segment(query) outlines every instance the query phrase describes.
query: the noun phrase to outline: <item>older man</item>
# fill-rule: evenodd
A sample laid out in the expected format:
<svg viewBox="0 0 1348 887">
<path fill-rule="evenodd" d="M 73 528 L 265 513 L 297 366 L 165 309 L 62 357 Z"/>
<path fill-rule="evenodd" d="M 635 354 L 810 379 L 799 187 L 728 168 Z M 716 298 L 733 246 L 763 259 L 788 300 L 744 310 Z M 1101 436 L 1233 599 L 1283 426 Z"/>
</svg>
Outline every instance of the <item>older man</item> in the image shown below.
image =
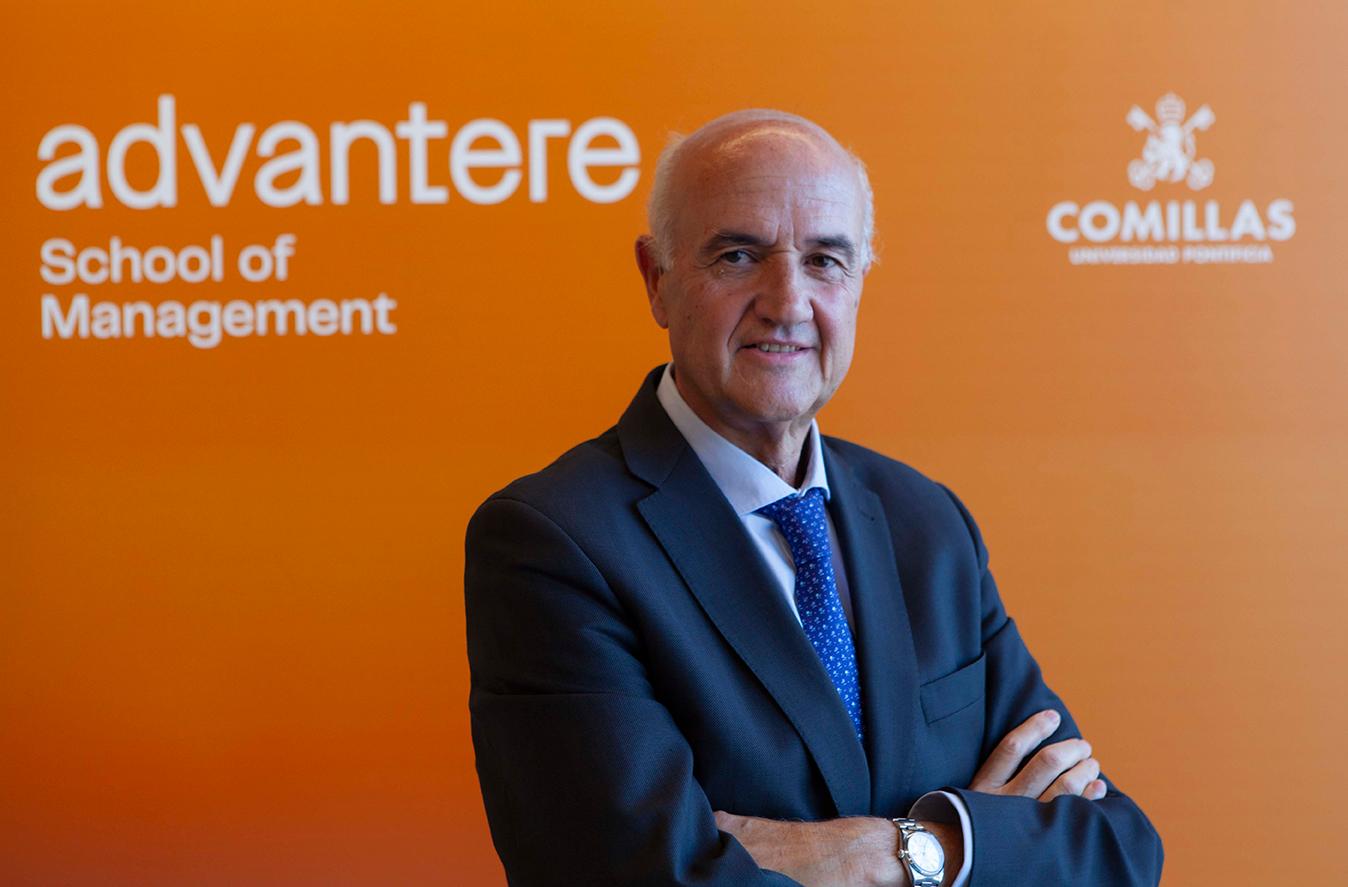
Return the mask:
<svg viewBox="0 0 1348 887">
<path fill-rule="evenodd" d="M 792 114 L 752 111 L 726 115 L 665 150 L 651 197 L 651 234 L 637 240 L 636 253 L 654 318 L 669 334 L 672 362 L 651 372 L 616 426 L 493 496 L 476 513 L 468 530 L 466 596 L 473 734 L 482 789 L 494 840 L 512 884 L 896 884 L 1152 884 L 1160 880 L 1161 841 L 1137 806 L 1103 777 L 1067 710 L 1046 685 L 1001 603 L 977 526 L 954 494 L 902 464 L 819 432 L 814 416 L 839 387 L 851 362 L 862 282 L 871 262 L 872 199 L 863 166 L 821 128 Z"/>
</svg>

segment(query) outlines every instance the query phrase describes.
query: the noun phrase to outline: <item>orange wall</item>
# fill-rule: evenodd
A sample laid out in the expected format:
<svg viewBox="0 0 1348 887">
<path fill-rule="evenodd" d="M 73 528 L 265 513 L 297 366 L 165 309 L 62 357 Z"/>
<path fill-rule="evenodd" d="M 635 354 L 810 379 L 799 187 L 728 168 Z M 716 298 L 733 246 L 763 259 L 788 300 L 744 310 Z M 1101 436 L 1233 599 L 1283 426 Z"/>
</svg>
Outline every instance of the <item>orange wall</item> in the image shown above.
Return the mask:
<svg viewBox="0 0 1348 887">
<path fill-rule="evenodd" d="M 1348 16 L 1338 7 L 1138 2 L 1120 8 L 714 2 L 685 4 L 437 4 L 134 4 L 7 4 L 4 10 L 0 374 L 0 877 L 9 884 L 504 883 L 481 812 L 468 735 L 461 589 L 463 528 L 474 505 L 495 489 L 611 423 L 664 349 L 629 254 L 663 135 L 740 106 L 778 106 L 817 118 L 867 159 L 875 186 L 882 260 L 867 280 L 856 364 L 821 426 L 906 460 L 955 488 L 981 521 L 1007 605 L 1113 777 L 1147 809 L 1167 842 L 1167 885 L 1348 880 L 1341 843 L 1344 650 L 1348 405 L 1344 255 Z M 399 142 L 397 202 L 380 204 L 371 146 L 353 150 L 350 203 L 320 206 L 265 207 L 251 185 L 264 159 L 249 151 L 232 202 L 210 206 L 178 136 L 179 205 L 138 211 L 105 196 L 103 208 L 47 209 L 36 196 L 41 138 L 62 123 L 87 127 L 103 153 L 122 126 L 152 122 L 164 93 L 221 162 L 237 124 L 300 120 L 329 148 L 328 124 L 369 118 L 391 129 L 418 100 L 453 133 L 471 119 L 499 118 L 523 138 L 530 119 L 615 117 L 633 130 L 641 151 L 636 191 L 612 204 L 588 202 L 569 183 L 563 139 L 551 144 L 549 198 L 477 206 L 452 190 L 445 205 L 411 204 L 407 143 Z M 1222 211 L 1292 200 L 1296 235 L 1272 244 L 1272 264 L 1076 267 L 1045 225 L 1056 202 L 1217 200 Z M 200 349 L 181 339 L 43 339 L 39 299 L 85 291 L 92 300 L 395 298 L 394 335 L 241 337 Z M 43 242 L 192 245 L 218 234 L 230 252 L 294 233 L 288 280 L 51 287 L 39 275 Z M 1201 193 L 1179 182 L 1139 192 L 1125 174 L 1145 141 L 1124 115 L 1172 90 L 1216 116 L 1195 141 L 1216 177 Z M 129 153 L 130 183 L 147 188 L 156 171 L 144 145 Z M 430 145 L 430 184 L 449 185 L 447 140 Z"/>
</svg>

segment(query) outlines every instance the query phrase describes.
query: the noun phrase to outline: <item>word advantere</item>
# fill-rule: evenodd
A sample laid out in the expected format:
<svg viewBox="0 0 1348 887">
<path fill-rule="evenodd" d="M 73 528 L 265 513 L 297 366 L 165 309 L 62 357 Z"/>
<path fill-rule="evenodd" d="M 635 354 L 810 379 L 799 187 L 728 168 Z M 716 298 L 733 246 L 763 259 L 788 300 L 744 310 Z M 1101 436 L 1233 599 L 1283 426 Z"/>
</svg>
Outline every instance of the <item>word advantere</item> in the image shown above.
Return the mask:
<svg viewBox="0 0 1348 887">
<path fill-rule="evenodd" d="M 398 139 L 407 143 L 409 200 L 414 204 L 445 204 L 451 199 L 448 186 L 430 183 L 429 144 L 450 136 L 446 120 L 428 119 L 425 102 L 410 102 L 407 117 L 390 128 L 368 118 L 329 124 L 327 194 L 324 190 L 323 157 L 319 136 L 311 126 L 295 120 L 275 122 L 259 133 L 253 122 L 238 123 L 221 160 L 211 151 L 197 123 L 177 124 L 176 97 L 167 93 L 158 97 L 156 122 L 127 124 L 112 137 L 102 158 L 98 138 L 88 128 L 68 122 L 45 132 L 38 148 L 38 159 L 46 163 L 36 178 L 36 197 L 45 208 L 60 211 L 104 206 L 104 179 L 114 201 L 136 210 L 176 207 L 179 199 L 179 134 L 198 180 L 212 207 L 228 206 L 234 198 L 249 149 L 264 161 L 253 175 L 252 188 L 258 200 L 269 207 L 350 203 L 351 147 L 362 140 L 374 145 L 380 204 L 398 203 Z M 639 178 L 640 147 L 631 128 L 617 118 L 592 117 L 573 129 L 570 120 L 553 118 L 528 120 L 523 138 L 505 122 L 491 118 L 472 119 L 456 131 L 448 148 L 448 176 L 456 192 L 473 205 L 498 204 L 515 195 L 528 171 L 528 200 L 539 204 L 549 198 L 548 163 L 550 142 L 565 139 L 566 166 L 571 187 L 586 201 L 603 204 L 619 201 L 631 194 Z M 138 188 L 128 180 L 127 155 L 137 145 L 148 146 L 157 158 L 157 176 L 149 188 Z M 495 179 L 484 185 L 478 176 Z"/>
</svg>

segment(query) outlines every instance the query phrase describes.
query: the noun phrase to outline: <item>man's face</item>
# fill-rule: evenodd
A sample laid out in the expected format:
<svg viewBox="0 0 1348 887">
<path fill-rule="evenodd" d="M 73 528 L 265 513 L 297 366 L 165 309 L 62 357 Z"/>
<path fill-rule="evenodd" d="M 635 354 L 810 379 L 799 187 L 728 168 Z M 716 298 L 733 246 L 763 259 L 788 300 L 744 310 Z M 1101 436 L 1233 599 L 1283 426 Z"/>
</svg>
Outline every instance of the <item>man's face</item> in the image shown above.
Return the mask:
<svg viewBox="0 0 1348 887">
<path fill-rule="evenodd" d="M 655 277 L 646 271 L 654 318 L 669 332 L 677 383 L 685 400 L 713 429 L 755 436 L 786 426 L 804 427 L 837 389 L 850 366 L 866 255 L 863 239 L 863 197 L 855 168 L 841 150 L 803 129 L 776 124 L 734 133 L 685 157 L 675 175 L 676 221 L 669 267 Z"/>
</svg>

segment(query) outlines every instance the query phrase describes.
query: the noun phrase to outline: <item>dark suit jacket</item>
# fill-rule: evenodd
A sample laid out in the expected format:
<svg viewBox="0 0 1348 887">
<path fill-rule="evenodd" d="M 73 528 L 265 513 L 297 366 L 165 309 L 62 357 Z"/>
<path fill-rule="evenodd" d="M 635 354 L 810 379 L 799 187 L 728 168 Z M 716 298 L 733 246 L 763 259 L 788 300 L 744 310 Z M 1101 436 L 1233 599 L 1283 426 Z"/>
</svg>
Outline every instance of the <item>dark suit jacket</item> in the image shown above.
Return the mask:
<svg viewBox="0 0 1348 887">
<path fill-rule="evenodd" d="M 1000 737 L 1040 708 L 1055 707 L 1065 716 L 1052 741 L 1081 735 L 1066 708 L 1046 684 L 998 597 L 979 530 L 952 493 L 901 463 L 839 439 L 823 438 L 831 502 L 854 608 L 865 733 L 863 748 L 826 673 L 735 514 L 655 397 L 660 368 L 650 374 L 616 427 L 566 453 L 546 469 L 510 484 L 477 509 L 467 533 L 466 606 L 473 739 L 485 805 L 496 847 L 513 885 L 785 885 L 796 881 L 757 868 L 745 848 L 714 825 L 713 810 L 781 819 L 817 820 L 849 815 L 900 816 L 925 791 L 950 786 L 968 805 L 974 833 L 973 885 L 1155 884 L 1163 862 L 1160 839 L 1138 807 L 1112 785 L 1103 800 L 1007 798 L 963 790 Z"/>
</svg>

